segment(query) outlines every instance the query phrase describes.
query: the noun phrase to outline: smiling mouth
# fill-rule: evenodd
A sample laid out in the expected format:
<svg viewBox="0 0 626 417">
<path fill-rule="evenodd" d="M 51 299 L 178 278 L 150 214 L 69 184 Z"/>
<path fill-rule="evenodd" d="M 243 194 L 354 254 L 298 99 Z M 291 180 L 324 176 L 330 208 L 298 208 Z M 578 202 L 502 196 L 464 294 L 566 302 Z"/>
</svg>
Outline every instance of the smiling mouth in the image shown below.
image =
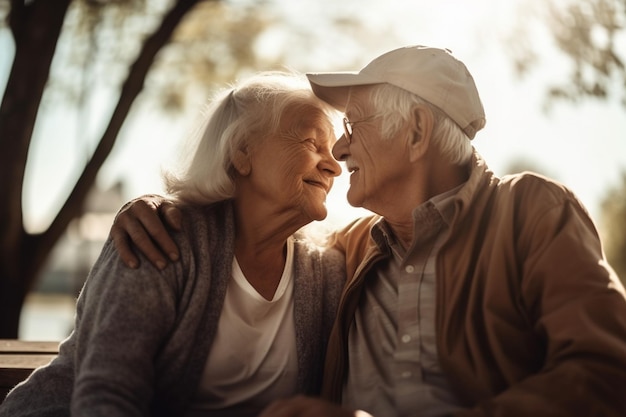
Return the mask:
<svg viewBox="0 0 626 417">
<path fill-rule="evenodd" d="M 348 171 L 350 175 L 354 174 L 360 170 L 358 167 L 353 166 L 351 167 L 347 167 L 347 171 Z"/>
<path fill-rule="evenodd" d="M 312 185 L 318 187 L 322 189 L 327 193 L 329 192 L 329 187 L 327 184 L 320 182 L 312 180 L 305 180 L 304 182 L 310 185 Z"/>
</svg>

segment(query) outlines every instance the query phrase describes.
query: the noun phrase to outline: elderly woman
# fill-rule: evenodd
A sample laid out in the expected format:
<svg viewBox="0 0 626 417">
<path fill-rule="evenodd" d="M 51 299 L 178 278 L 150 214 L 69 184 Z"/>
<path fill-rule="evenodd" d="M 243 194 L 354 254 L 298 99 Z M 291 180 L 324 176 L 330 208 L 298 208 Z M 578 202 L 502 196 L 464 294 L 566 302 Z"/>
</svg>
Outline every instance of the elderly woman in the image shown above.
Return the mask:
<svg viewBox="0 0 626 417">
<path fill-rule="evenodd" d="M 83 288 L 77 306 L 75 332 L 61 345 L 59 357 L 47 366 L 39 369 L 9 394 L 0 410 L 0 416 L 43 415 L 72 415 L 235 416 L 254 415 L 272 400 L 300 393 L 318 393 L 327 339 L 345 276 L 343 258 L 338 253 L 314 245 L 299 229 L 312 221 L 326 218 L 325 198 L 341 169 L 330 153 L 336 138 L 330 118 L 332 110 L 314 96 L 306 82 L 291 73 L 261 73 L 217 97 L 208 110 L 203 127 L 197 131 L 195 148 L 181 171 L 166 174 L 167 191 L 183 205 L 182 227 L 175 237 L 181 261 L 158 270 L 145 260 L 135 269 L 125 268 L 111 240 L 107 241 Z"/>
</svg>

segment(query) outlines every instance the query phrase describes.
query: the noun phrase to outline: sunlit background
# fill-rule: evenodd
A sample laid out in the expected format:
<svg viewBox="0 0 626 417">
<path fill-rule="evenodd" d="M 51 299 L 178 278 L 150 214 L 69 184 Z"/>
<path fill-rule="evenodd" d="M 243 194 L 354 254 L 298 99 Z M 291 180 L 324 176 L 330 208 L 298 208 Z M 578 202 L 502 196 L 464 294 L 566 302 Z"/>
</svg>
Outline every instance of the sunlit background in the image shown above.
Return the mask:
<svg viewBox="0 0 626 417">
<path fill-rule="evenodd" d="M 547 0 L 441 0 L 437 1 L 367 0 L 274 0 L 260 3 L 254 10 L 258 18 L 270 23 L 260 28 L 251 45 L 256 56 L 254 66 L 234 73 L 244 76 L 254 70 L 276 68 L 276 61 L 301 72 L 359 69 L 382 52 L 405 45 L 422 44 L 448 48 L 468 66 L 480 91 L 487 117 L 487 126 L 474 140 L 474 145 L 498 176 L 524 169 L 537 171 L 563 183 L 574 191 L 599 224 L 601 203 L 610 189 L 618 186 L 626 167 L 626 110 L 618 94 L 602 99 L 587 98 L 576 102 L 546 99 L 549 86 L 565 80 L 571 72 L 572 62 L 558 50 L 546 19 Z M 115 211 L 125 200 L 146 193 L 163 193 L 159 171 L 175 154 L 179 141 L 185 137 L 210 89 L 224 86 L 215 82 L 204 90 L 193 87 L 182 103 L 174 102 L 182 111 L 165 113 L 148 90 L 132 109 L 117 144 L 98 176 L 100 195 L 91 201 L 92 212 L 73 227 L 50 263 L 51 270 L 68 261 L 76 271 L 71 286 L 79 286 L 107 234 Z M 93 87 L 78 105 L 65 103 L 62 98 L 49 98 L 43 105 L 48 106 L 42 118 L 38 119 L 28 161 L 24 193 L 24 215 L 27 228 L 34 232 L 46 228 L 61 205 L 97 142 L 117 94 L 116 85 L 108 80 L 119 75 L 92 68 L 85 82 Z M 19 338 L 57 341 L 68 333 L 73 312 L 73 297 L 43 288 L 25 308 Z M 330 223 L 339 225 L 365 212 L 349 206 L 345 200 L 348 177 L 344 174 L 337 180 L 328 200 Z M 14 47 L 7 33 L 0 32 L 0 83 L 5 84 Z M 516 60 L 526 52 L 529 48 L 537 59 L 523 77 L 516 72 Z M 184 85 L 190 73 L 173 68 L 166 74 Z M 234 12 L 251 3 L 241 0 L 225 2 Z M 224 68 L 214 69 L 228 74 L 237 63 L 224 56 Z M 59 50 L 73 47 L 66 38 L 61 38 Z M 623 35 L 618 49 L 626 50 L 626 42 Z M 572 2 L 552 2 L 558 8 Z M 614 79 L 617 91 L 621 80 Z M 138 46 L 129 41 L 129 49 Z"/>
</svg>

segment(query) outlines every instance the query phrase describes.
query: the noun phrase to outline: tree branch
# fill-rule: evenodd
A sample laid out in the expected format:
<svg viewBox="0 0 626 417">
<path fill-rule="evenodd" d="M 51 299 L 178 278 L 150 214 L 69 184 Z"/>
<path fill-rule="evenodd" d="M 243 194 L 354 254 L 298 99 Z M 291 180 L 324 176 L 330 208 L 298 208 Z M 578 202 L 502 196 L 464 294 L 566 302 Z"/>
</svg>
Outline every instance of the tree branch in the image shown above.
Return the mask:
<svg viewBox="0 0 626 417">
<path fill-rule="evenodd" d="M 72 219 L 80 215 L 82 208 L 82 204 L 95 181 L 98 171 L 110 153 L 133 103 L 143 88 L 145 80 L 157 54 L 170 39 L 173 33 L 186 14 L 197 4 L 199 0 L 181 0 L 176 2 L 164 18 L 161 25 L 146 41 L 136 60 L 130 68 L 129 73 L 122 87 L 119 99 L 106 129 L 102 136 L 94 153 L 86 165 L 72 192 L 46 232 L 41 235 L 43 247 L 49 242 L 53 242 L 60 237 Z"/>
</svg>

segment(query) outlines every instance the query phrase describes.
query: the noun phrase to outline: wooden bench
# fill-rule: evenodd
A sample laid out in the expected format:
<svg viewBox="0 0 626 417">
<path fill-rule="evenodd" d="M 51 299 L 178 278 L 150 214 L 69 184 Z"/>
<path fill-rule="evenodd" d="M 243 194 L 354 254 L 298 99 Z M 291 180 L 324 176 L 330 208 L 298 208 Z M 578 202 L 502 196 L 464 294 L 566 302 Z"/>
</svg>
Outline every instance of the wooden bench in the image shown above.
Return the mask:
<svg viewBox="0 0 626 417">
<path fill-rule="evenodd" d="M 34 369 L 48 363 L 55 358 L 58 353 L 59 342 L 48 342 L 26 341 L 4 339 L 0 339 L 0 404 L 10 389 L 20 382 L 27 378 Z"/>
</svg>

